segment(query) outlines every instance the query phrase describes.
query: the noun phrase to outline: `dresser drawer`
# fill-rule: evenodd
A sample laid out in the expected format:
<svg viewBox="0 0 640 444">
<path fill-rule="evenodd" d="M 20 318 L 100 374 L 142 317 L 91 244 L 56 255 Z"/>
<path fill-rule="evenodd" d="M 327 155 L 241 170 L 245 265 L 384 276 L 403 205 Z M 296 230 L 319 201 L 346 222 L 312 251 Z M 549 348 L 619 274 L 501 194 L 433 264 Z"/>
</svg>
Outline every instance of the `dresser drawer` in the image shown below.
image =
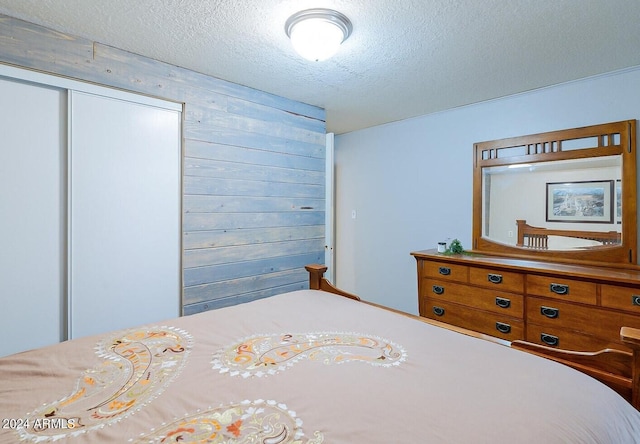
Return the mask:
<svg viewBox="0 0 640 444">
<path fill-rule="evenodd" d="M 623 346 L 621 342 L 610 341 L 553 326 L 545 325 L 541 325 L 528 322 L 526 329 L 526 340 L 535 343 L 556 348 L 561 348 L 566 350 L 583 351 L 597 351 L 608 348 L 613 348 L 628 351 L 629 349 Z"/>
<path fill-rule="evenodd" d="M 488 312 L 477 310 L 448 302 L 429 298 L 421 298 L 420 303 L 420 315 L 429 318 L 492 336 L 502 338 L 511 341 L 524 338 L 524 322 L 521 320 Z"/>
<path fill-rule="evenodd" d="M 427 297 L 438 300 L 452 302 L 475 308 L 491 311 L 500 314 L 522 319 L 524 315 L 523 303 L 524 299 L 523 295 L 498 291 L 489 289 L 476 287 L 439 280 L 433 279 L 424 279 L 422 289 L 423 292 L 422 297 Z"/>
<path fill-rule="evenodd" d="M 495 270 L 488 268 L 478 268 L 472 267 L 469 271 L 469 281 L 471 284 L 501 291 L 520 293 L 524 292 L 524 275 L 520 273 Z"/>
<path fill-rule="evenodd" d="M 425 277 L 428 277 L 466 283 L 468 281 L 469 267 L 462 265 L 437 262 L 423 261 L 423 273 Z"/>
<path fill-rule="evenodd" d="M 594 336 L 603 340 L 616 342 L 620 341 L 620 330 L 623 325 L 640 329 L 640 317 L 610 310 L 597 308 L 590 306 L 583 306 L 557 301 L 546 300 L 537 298 L 527 298 L 526 322 L 545 326 L 561 328 Z"/>
<path fill-rule="evenodd" d="M 563 278 L 559 276 L 555 277 L 532 275 L 527 275 L 527 294 L 541 296 L 549 297 L 561 300 L 578 302 L 596 305 L 596 284 L 592 282 L 588 282 Z"/>
<path fill-rule="evenodd" d="M 640 315 L 640 288 L 636 288 L 610 285 L 601 285 L 601 305 L 605 307 L 615 308 L 631 312 Z"/>
</svg>

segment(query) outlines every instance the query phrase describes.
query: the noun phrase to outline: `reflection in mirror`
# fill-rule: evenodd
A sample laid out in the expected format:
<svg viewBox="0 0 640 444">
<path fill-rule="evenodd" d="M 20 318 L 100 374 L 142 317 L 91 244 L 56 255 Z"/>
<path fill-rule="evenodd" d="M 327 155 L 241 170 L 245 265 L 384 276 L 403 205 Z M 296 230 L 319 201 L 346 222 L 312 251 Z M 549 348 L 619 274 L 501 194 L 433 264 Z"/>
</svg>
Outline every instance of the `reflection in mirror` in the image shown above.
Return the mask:
<svg viewBox="0 0 640 444">
<path fill-rule="evenodd" d="M 622 222 L 621 188 L 622 166 L 621 155 L 522 164 L 501 165 L 482 168 L 482 236 L 488 240 L 515 247 L 560 251 L 609 247 L 621 244 Z"/>
</svg>

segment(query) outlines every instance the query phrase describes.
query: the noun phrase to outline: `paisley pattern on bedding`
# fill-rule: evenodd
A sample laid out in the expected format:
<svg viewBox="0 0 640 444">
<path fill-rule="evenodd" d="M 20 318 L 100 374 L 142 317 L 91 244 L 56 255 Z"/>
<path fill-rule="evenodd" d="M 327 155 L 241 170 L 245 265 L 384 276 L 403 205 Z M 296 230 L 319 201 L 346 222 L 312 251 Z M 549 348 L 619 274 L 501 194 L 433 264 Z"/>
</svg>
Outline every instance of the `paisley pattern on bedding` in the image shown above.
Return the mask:
<svg viewBox="0 0 640 444">
<path fill-rule="evenodd" d="M 396 366 L 406 359 L 406 352 L 401 346 L 375 336 L 353 333 L 316 332 L 316 333 L 259 335 L 247 338 L 223 348 L 215 354 L 212 363 L 215 370 L 235 376 L 240 375 L 245 378 L 252 376 L 265 376 L 272 375 L 284 370 L 303 359 L 329 364 L 336 364 L 354 361 L 359 361 L 378 366 Z"/>
<path fill-rule="evenodd" d="M 136 444 L 196 443 L 223 444 L 318 444 L 324 443 L 324 435 L 316 430 L 312 439 L 305 438 L 302 428 L 302 422 L 293 411 L 287 409 L 286 405 L 271 401 L 258 400 L 252 401 L 247 400 L 240 403 L 214 408 L 178 419 L 135 440 L 128 440 Z"/>
<path fill-rule="evenodd" d="M 145 329 L 138 329 L 114 332 L 96 345 L 96 352 L 104 361 L 93 368 L 85 370 L 78 380 L 72 393 L 59 401 L 39 407 L 26 417 L 29 427 L 18 430 L 22 439 L 29 439 L 38 442 L 49 440 L 56 440 L 68 435 L 75 436 L 114 423 L 139 410 L 161 393 L 180 372 L 184 366 L 192 344 L 191 335 L 185 331 L 172 327 L 153 327 Z"/>
</svg>

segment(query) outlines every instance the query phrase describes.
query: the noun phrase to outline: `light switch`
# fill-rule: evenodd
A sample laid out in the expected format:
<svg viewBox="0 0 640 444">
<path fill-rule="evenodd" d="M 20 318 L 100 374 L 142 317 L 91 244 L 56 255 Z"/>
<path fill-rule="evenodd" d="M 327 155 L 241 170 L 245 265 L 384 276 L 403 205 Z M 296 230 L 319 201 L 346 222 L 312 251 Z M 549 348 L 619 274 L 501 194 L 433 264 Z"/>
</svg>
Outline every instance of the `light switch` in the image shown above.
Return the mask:
<svg viewBox="0 0 640 444">
<path fill-rule="evenodd" d="M 357 214 L 355 208 L 353 211 L 352 209 L 351 215 L 352 219 L 356 219 L 357 218 Z"/>
</svg>

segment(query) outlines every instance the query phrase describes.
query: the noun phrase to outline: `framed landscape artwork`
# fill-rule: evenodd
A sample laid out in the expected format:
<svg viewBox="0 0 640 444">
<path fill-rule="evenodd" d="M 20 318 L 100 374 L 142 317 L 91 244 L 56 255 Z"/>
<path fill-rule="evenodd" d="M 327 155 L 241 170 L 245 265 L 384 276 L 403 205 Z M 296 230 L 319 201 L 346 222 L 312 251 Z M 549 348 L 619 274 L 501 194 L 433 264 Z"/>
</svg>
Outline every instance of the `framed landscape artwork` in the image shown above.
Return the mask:
<svg viewBox="0 0 640 444">
<path fill-rule="evenodd" d="M 551 222 L 599 223 L 614 223 L 614 180 L 605 180 L 603 181 L 583 181 L 579 182 L 547 183 L 546 221 Z"/>
</svg>

